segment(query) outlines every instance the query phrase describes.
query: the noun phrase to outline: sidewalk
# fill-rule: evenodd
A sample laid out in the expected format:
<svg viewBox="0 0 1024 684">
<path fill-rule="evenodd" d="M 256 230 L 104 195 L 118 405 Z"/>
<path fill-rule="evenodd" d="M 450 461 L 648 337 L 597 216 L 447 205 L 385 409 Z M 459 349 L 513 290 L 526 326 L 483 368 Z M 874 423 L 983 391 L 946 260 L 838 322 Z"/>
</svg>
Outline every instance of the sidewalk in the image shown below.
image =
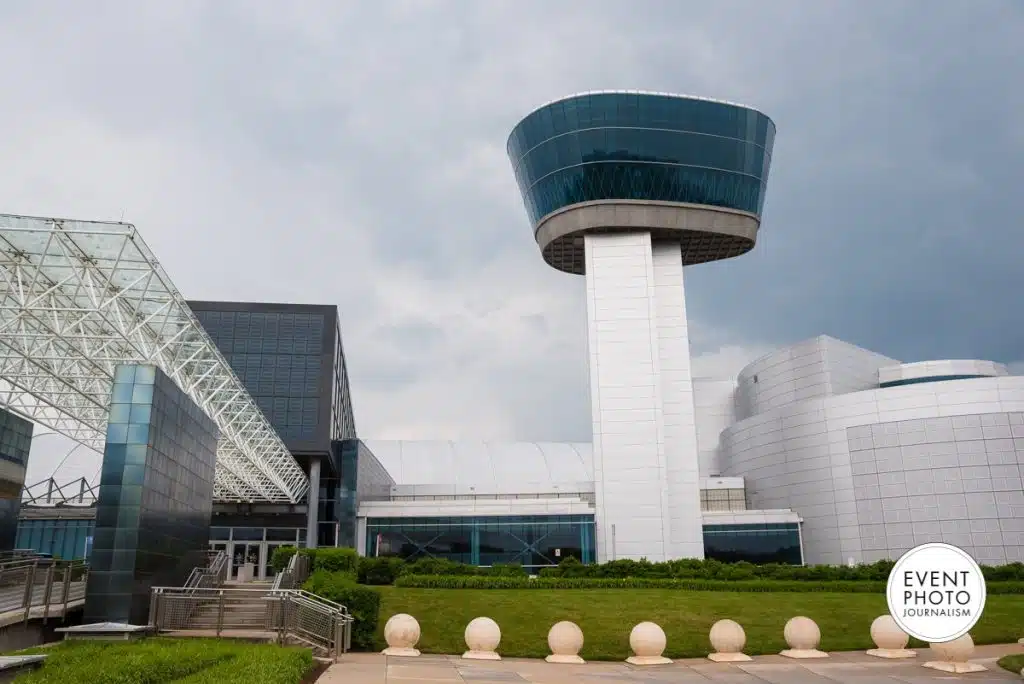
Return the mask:
<svg viewBox="0 0 1024 684">
<path fill-rule="evenodd" d="M 889 661 L 868 656 L 861 652 L 839 652 L 828 659 L 796 661 L 778 656 L 756 656 L 752 662 L 737 664 L 718 664 L 705 659 L 686 659 L 664 666 L 637 667 L 615 662 L 595 662 L 582 665 L 554 665 L 541 660 L 509 659 L 496 662 L 462 660 L 459 656 L 424 655 L 416 658 L 385 657 L 379 654 L 347 654 L 340 663 L 331 666 L 319 680 L 318 684 L 438 684 L 469 682 L 473 684 L 506 684 L 516 682 L 532 682 L 538 684 L 624 684 L 639 682 L 650 684 L 680 684 L 718 682 L 733 684 L 833 684 L 840 682 L 867 684 L 923 684 L 942 681 L 989 682 L 1022 682 L 1021 677 L 1001 669 L 995 663 L 998 658 L 1011 653 L 1024 653 L 1024 645 L 1009 644 L 977 647 L 972 661 L 988 667 L 990 671 L 964 675 L 953 675 L 922 667 L 930 655 L 928 649 L 919 649 L 917 658 L 898 661 Z"/>
</svg>

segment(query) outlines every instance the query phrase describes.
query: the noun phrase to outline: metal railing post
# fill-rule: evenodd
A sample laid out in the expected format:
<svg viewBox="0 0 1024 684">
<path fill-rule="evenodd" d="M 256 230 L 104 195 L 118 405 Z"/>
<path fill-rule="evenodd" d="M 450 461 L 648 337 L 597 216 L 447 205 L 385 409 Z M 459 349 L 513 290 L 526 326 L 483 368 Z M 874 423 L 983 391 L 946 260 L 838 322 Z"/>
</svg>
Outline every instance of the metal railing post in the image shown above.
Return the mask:
<svg viewBox="0 0 1024 684">
<path fill-rule="evenodd" d="M 278 641 L 281 646 L 285 645 L 286 617 L 286 610 L 288 598 L 286 595 L 282 594 L 279 598 L 279 607 L 278 632 Z"/>
<path fill-rule="evenodd" d="M 149 624 L 155 632 L 159 632 L 159 597 L 160 589 L 156 588 L 152 590 L 149 614 Z"/>
<path fill-rule="evenodd" d="M 216 626 L 216 636 L 220 636 L 223 627 L 224 611 L 224 603 L 225 599 L 223 590 L 219 590 L 218 609 L 218 614 Z"/>
<path fill-rule="evenodd" d="M 26 579 L 25 592 L 23 597 L 24 621 L 27 625 L 30 616 L 34 587 L 35 574 L 36 566 L 38 561 L 34 561 L 28 568 L 26 575 Z"/>
<path fill-rule="evenodd" d="M 66 618 L 68 609 L 68 604 L 70 600 L 70 592 L 73 574 L 74 566 L 73 564 L 69 564 L 64 568 L 63 579 L 63 599 L 62 618 Z"/>
<path fill-rule="evenodd" d="M 52 590 L 54 581 L 55 563 L 51 563 L 47 568 L 43 593 L 43 624 L 45 625 L 48 619 L 50 604 L 52 597 Z"/>
</svg>

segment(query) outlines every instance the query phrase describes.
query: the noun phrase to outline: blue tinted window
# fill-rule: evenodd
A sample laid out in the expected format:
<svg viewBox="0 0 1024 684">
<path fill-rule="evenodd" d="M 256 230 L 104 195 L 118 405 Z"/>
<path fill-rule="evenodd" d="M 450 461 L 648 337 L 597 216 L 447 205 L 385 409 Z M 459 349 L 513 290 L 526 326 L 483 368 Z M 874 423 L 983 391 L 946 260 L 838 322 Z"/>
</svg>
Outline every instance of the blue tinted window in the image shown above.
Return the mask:
<svg viewBox="0 0 1024 684">
<path fill-rule="evenodd" d="M 592 563 L 595 559 L 593 515 L 565 515 L 559 516 L 368 518 L 365 555 L 370 556 L 394 555 L 409 560 L 433 557 L 482 566 L 490 566 L 496 563 L 517 563 L 532 569 L 556 565 L 563 559 L 572 556 L 585 563 Z"/>
<path fill-rule="evenodd" d="M 509 138 L 508 151 L 531 221 L 535 224 L 546 215 L 570 204 L 605 199 L 624 199 L 682 202 L 726 207 L 761 214 L 775 131 L 770 119 L 756 110 L 722 103 L 674 97 L 628 93 L 581 95 L 545 106 L 521 121 Z"/>
<path fill-rule="evenodd" d="M 798 523 L 772 523 L 768 524 L 703 525 L 705 557 L 729 563 L 745 561 L 757 564 L 777 563 L 798 565 L 802 564 L 802 553 Z"/>
</svg>

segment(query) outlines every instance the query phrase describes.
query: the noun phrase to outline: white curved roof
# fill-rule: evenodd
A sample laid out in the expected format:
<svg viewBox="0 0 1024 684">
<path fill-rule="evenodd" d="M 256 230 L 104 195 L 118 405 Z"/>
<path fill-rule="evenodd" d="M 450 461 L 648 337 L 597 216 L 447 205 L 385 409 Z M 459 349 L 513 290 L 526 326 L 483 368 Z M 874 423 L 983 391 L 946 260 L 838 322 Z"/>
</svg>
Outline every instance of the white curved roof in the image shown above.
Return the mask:
<svg viewBox="0 0 1024 684">
<path fill-rule="evenodd" d="M 924 379 L 963 376 L 998 377 L 1010 375 L 1008 368 L 1002 364 L 986 360 L 962 359 L 948 359 L 946 360 L 932 360 L 895 365 L 883 367 L 878 370 L 880 384 L 887 384 L 902 381 L 926 380 Z"/>
<path fill-rule="evenodd" d="M 588 443 L 447 441 L 411 441 L 363 440 L 399 486 L 445 486 L 462 490 L 473 488 L 476 493 L 507 493 L 553 489 L 566 489 L 586 484 L 593 487 L 593 446 Z"/>
</svg>

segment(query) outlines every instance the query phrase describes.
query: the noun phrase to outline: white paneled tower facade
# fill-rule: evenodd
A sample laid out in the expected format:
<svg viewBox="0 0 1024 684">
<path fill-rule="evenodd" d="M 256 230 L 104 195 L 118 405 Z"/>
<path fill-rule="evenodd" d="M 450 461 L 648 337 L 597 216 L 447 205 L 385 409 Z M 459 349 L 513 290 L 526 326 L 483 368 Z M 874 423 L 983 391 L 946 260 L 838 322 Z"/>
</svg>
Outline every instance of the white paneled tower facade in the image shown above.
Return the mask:
<svg viewBox="0 0 1024 684">
<path fill-rule="evenodd" d="M 704 552 L 699 483 L 700 474 L 684 285 L 684 266 L 737 256 L 753 248 L 760 223 L 775 128 L 770 119 L 754 109 L 720 101 L 659 93 L 610 91 L 578 94 L 540 107 L 521 121 L 509 136 L 508 151 L 544 261 L 562 271 L 585 276 L 594 454 L 595 519 L 597 560 L 703 558 Z"/>
</svg>

